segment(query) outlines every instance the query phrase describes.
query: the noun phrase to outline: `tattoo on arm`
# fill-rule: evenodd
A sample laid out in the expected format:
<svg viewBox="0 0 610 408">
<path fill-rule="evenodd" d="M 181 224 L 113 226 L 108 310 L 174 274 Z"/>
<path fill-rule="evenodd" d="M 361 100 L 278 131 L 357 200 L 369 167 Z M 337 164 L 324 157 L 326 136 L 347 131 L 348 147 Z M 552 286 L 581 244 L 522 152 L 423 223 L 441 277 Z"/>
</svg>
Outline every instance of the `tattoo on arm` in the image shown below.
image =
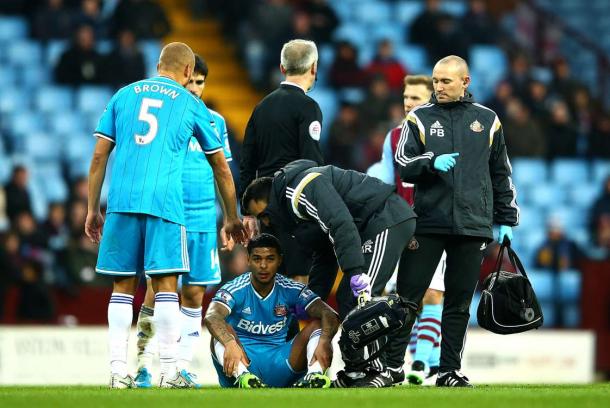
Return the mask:
<svg viewBox="0 0 610 408">
<path fill-rule="evenodd" d="M 326 337 L 330 340 L 334 337 L 337 332 L 340 322 L 337 314 L 330 306 L 320 299 L 316 299 L 306 310 L 310 317 L 316 318 L 321 321 L 321 326 L 322 336 Z"/>
<path fill-rule="evenodd" d="M 227 308 L 215 302 L 212 302 L 209 307 L 204 320 L 204 323 L 212 336 L 222 344 L 224 345 L 235 338 L 229 325 L 226 321 L 226 317 L 230 314 Z"/>
</svg>

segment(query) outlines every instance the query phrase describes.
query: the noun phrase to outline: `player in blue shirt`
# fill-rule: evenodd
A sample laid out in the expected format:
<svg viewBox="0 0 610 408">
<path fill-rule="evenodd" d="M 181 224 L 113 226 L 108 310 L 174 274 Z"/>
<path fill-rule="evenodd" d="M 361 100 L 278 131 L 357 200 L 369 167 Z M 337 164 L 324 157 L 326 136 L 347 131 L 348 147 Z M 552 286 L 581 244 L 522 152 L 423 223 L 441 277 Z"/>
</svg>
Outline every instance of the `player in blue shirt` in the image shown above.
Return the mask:
<svg viewBox="0 0 610 408">
<path fill-rule="evenodd" d="M 189 256 L 190 272 L 181 276 L 182 281 L 181 294 L 181 330 L 177 360 L 177 368 L 190 388 L 200 388 L 195 375 L 189 372 L 189 367 L 193 354 L 193 348 L 201 333 L 202 307 L 206 286 L 220 283 L 221 279 L 217 248 L 216 195 L 213 172 L 199 143 L 193 136 L 189 143 L 189 148 L 185 160 L 182 180 L 183 185 L 187 242 Z M 152 318 L 154 311 L 154 294 L 149 280 L 147 280 L 147 290 L 144 303 L 138 317 L 138 372 L 134 380 L 139 388 L 147 388 L 152 386 L 150 368 L 155 351 L 155 342 L 151 342 L 154 335 L 154 323 Z M 209 72 L 206 62 L 199 55 L 195 55 L 195 68 L 192 76 L 186 88 L 197 98 L 201 98 Z M 210 110 L 222 142 L 226 161 L 231 161 L 231 156 L 225 119 L 215 111 Z"/>
<path fill-rule="evenodd" d="M 191 78 L 194 64 L 194 55 L 189 47 L 182 43 L 170 43 L 163 48 L 158 63 L 159 76 L 131 84 L 121 89 L 112 97 L 97 126 L 95 134 L 98 138 L 90 167 L 88 207 L 85 232 L 95 242 L 101 241 L 96 269 L 98 273 L 114 276 L 113 292 L 108 307 L 111 388 L 135 388 L 134 380 L 127 373 L 127 343 L 132 317 L 132 304 L 137 282 L 136 274 L 143 272 L 151 276 L 155 295 L 155 318 L 158 334 L 161 369 L 160 386 L 167 387 L 183 386 L 184 380 L 176 370 L 176 357 L 180 332 L 177 286 L 177 274 L 189 272 L 189 261 L 186 240 L 182 184 L 183 164 L 191 137 L 195 137 L 206 154 L 226 205 L 225 230 L 239 241 L 244 239 L 244 229 L 238 217 L 233 180 L 223 152 L 223 147 L 211 114 L 200 99 L 193 97 L 184 87 Z M 100 209 L 100 195 L 108 158 L 115 145 L 116 150 L 105 224 Z"/>
<path fill-rule="evenodd" d="M 251 240 L 247 246 L 250 271 L 227 283 L 218 290 L 209 307 L 204 322 L 212 336 L 212 355 L 221 387 L 261 388 L 265 386 L 280 387 L 329 388 L 331 382 L 325 372 L 332 362 L 332 340 L 339 326 L 338 315 L 315 294 L 304 285 L 278 274 L 277 271 L 282 261 L 282 254 L 279 242 L 273 235 L 261 234 Z M 286 340 L 289 324 L 296 315 L 306 314 L 314 320 L 310 323 L 291 340 Z"/>
</svg>

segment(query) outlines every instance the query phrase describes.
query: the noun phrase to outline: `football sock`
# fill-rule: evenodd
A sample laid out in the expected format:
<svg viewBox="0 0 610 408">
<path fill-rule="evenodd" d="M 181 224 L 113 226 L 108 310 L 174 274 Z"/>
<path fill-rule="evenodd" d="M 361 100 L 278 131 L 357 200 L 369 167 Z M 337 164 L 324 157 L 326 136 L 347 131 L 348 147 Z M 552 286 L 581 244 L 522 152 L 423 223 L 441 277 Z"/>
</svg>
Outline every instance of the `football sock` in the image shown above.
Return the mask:
<svg viewBox="0 0 610 408">
<path fill-rule="evenodd" d="M 180 333 L 180 313 L 177 293 L 169 292 L 157 292 L 155 296 L 154 320 L 157 328 L 157 336 L 159 347 L 160 370 L 161 376 L 174 376 L 176 371 L 176 358 Z"/>
<path fill-rule="evenodd" d="M 431 367 L 439 367 L 440 363 L 440 355 L 441 351 L 440 344 L 440 337 L 435 344 L 430 354 L 430 356 L 428 362 L 428 366 Z"/>
<path fill-rule="evenodd" d="M 133 295 L 118 293 L 112 293 L 108 307 L 108 326 L 110 363 L 111 373 L 123 377 L 127 376 L 127 355 L 129 332 L 132 323 L 133 313 Z"/>
<path fill-rule="evenodd" d="M 306 353 L 307 361 L 307 373 L 320 372 L 324 371 L 319 361 L 315 361 L 314 363 L 310 365 L 312 359 L 315 351 L 319 343 L 320 336 L 322 332 L 321 329 L 317 329 L 312 332 L 309 338 L 307 345 Z"/>
<path fill-rule="evenodd" d="M 441 331 L 441 319 L 443 306 L 439 304 L 440 305 L 424 305 L 418 324 L 418 329 L 416 350 L 414 358 L 414 361 L 421 361 L 428 364 L 434 345 L 439 342 Z"/>
<path fill-rule="evenodd" d="M 220 341 L 214 340 L 214 350 L 218 363 L 223 367 L 224 359 L 224 353 L 225 349 L 224 345 L 219 342 Z M 233 373 L 233 376 L 237 378 L 242 374 L 248 371 L 247 367 L 241 362 L 239 362 L 238 367 L 236 373 Z"/>
<path fill-rule="evenodd" d="M 416 350 L 417 342 L 418 324 L 418 320 L 416 320 L 411 331 L 411 333 L 409 343 L 409 351 L 412 357 L 413 355 L 414 357 Z"/>
<path fill-rule="evenodd" d="M 188 308 L 183 306 L 181 309 L 181 330 L 180 339 L 178 345 L 177 364 L 177 368 L 179 371 L 183 369 L 188 371 L 188 369 L 193 357 L 193 350 L 195 341 L 200 338 L 202 313 L 202 307 L 196 308 Z"/>
<path fill-rule="evenodd" d="M 157 344 L 156 337 L 151 336 L 151 332 L 143 323 L 147 321 L 152 325 L 153 323 L 154 308 L 142 305 L 138 316 L 137 327 L 138 369 L 139 370 L 145 368 L 150 369 L 155 352 L 155 349 Z"/>
</svg>

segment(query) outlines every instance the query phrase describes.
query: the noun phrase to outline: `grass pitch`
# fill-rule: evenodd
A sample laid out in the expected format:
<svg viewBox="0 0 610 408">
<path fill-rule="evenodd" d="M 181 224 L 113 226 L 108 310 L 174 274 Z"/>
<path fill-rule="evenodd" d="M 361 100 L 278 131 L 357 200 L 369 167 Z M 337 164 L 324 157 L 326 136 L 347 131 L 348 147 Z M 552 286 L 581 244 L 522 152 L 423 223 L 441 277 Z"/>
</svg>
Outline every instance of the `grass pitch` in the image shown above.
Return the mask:
<svg viewBox="0 0 610 408">
<path fill-rule="evenodd" d="M 88 408 L 111 407 L 165 407 L 254 408 L 296 408 L 300 407 L 315 408 L 387 408 L 392 407 L 409 408 L 413 407 L 454 408 L 462 407 L 473 408 L 492 408 L 507 407 L 513 408 L 546 407 L 561 408 L 610 407 L 610 383 L 593 385 L 531 386 L 513 386 L 481 385 L 473 389 L 440 389 L 432 387 L 414 387 L 404 386 L 386 389 L 340 389 L 318 390 L 284 389 L 241 390 L 237 389 L 206 388 L 199 390 L 163 390 L 159 389 L 143 390 L 111 390 L 101 387 L 0 387 L 0 407 L 14 408 L 71 407 Z"/>
</svg>

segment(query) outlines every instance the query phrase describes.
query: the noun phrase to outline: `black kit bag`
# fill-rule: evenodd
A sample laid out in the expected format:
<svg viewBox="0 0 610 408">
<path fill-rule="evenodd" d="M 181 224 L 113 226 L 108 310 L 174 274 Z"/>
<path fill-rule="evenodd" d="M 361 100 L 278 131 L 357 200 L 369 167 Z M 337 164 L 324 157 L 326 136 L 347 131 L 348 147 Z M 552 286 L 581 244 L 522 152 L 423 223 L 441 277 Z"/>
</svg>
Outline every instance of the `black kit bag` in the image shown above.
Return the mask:
<svg viewBox="0 0 610 408">
<path fill-rule="evenodd" d="M 341 325 L 342 333 L 339 342 L 344 358 L 348 356 L 359 356 L 353 351 L 360 350 L 372 343 L 395 332 L 408 325 L 412 325 L 415 320 L 418 306 L 413 302 L 408 301 L 396 294 L 386 296 L 374 297 L 369 300 L 359 297 L 359 305 L 347 315 Z M 367 358 L 359 362 L 358 365 L 363 365 L 379 356 L 390 343 L 387 338 L 385 344 Z"/>
<path fill-rule="evenodd" d="M 477 312 L 477 319 L 479 326 L 497 334 L 509 334 L 518 333 L 538 328 L 543 325 L 543 315 L 537 298 L 520 260 L 510 246 L 510 241 L 506 238 L 501 246 L 494 271 L 483 281 L 483 289 Z M 502 261 L 506 252 L 510 261 L 516 272 L 514 273 L 502 270 Z"/>
</svg>

